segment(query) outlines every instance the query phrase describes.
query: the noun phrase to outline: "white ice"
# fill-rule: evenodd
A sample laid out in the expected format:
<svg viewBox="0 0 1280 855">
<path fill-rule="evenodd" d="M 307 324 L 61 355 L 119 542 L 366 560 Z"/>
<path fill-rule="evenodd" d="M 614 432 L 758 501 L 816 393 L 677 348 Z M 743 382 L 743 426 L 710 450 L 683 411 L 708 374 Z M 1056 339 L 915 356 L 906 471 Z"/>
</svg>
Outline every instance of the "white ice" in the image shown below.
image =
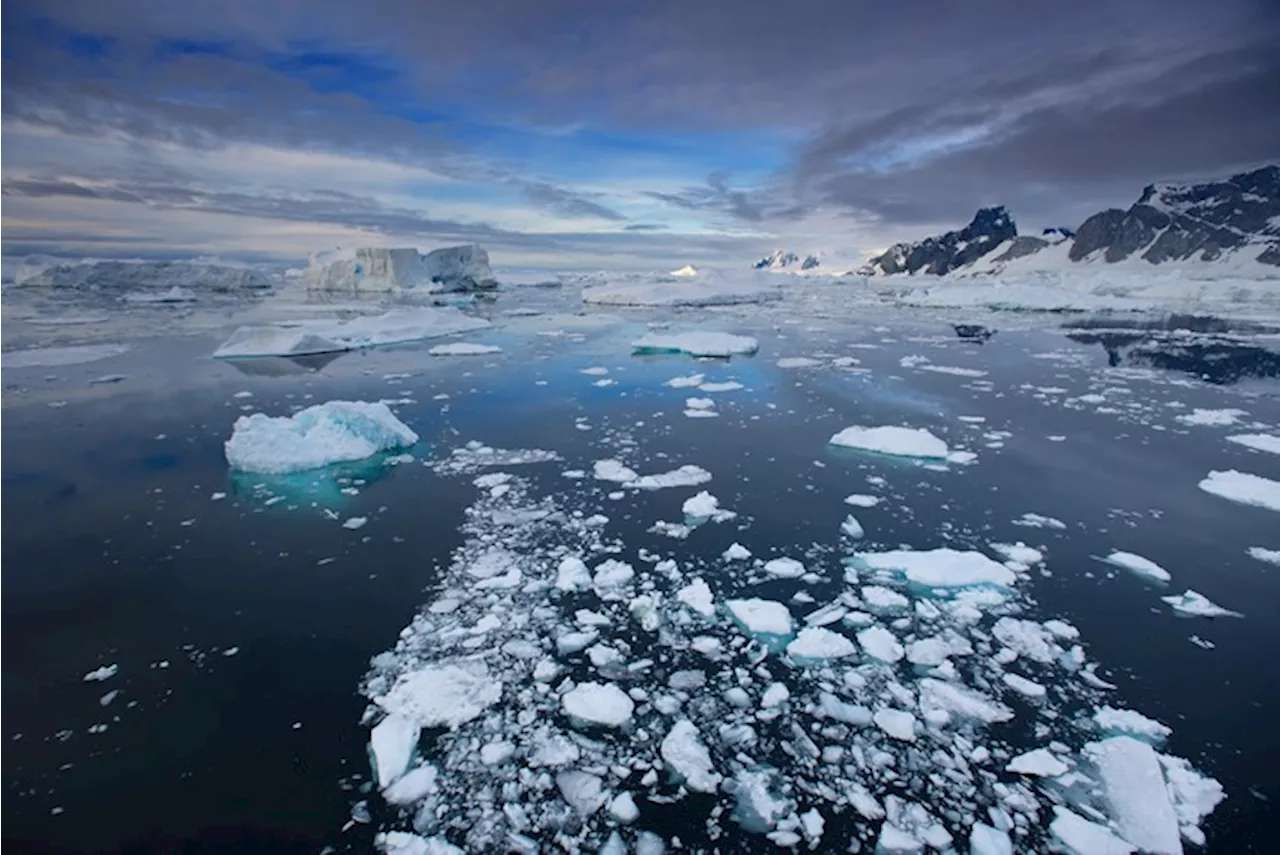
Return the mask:
<svg viewBox="0 0 1280 855">
<path fill-rule="evenodd" d="M 653 277 L 631 281 L 623 280 L 583 287 L 582 301 L 593 304 L 631 306 L 696 306 L 729 305 L 764 302 L 781 298 L 782 294 L 778 286 L 767 278 L 748 275 L 732 277 L 696 274 L 691 276 L 667 277 Z"/>
<path fill-rule="evenodd" d="M 729 357 L 734 355 L 755 353 L 759 345 L 755 338 L 720 332 L 706 331 L 691 331 L 680 333 L 665 333 L 651 332 L 633 342 L 632 346 L 635 351 L 643 353 L 686 353 L 694 356 L 713 357 Z"/>
<path fill-rule="evenodd" d="M 1100 732 L 1107 736 L 1125 735 L 1140 739 L 1157 745 L 1172 733 L 1172 729 L 1159 722 L 1132 710 L 1103 706 L 1094 713 L 1093 719 Z"/>
<path fill-rule="evenodd" d="M 885 708 L 877 711 L 873 716 L 873 721 L 876 726 L 895 739 L 912 743 L 915 739 L 916 718 L 912 713 L 903 711 Z"/>
<path fill-rule="evenodd" d="M 119 668 L 118 664 L 113 664 L 102 666 L 87 673 L 83 677 L 83 681 L 88 682 L 99 682 L 104 681 L 113 677 L 119 672 Z"/>
<path fill-rule="evenodd" d="M 1034 528 L 1044 528 L 1062 530 L 1066 528 L 1066 524 L 1055 518 L 1033 513 L 1025 513 L 1013 522 L 1016 525 Z"/>
<path fill-rule="evenodd" d="M 1280 512 L 1280 482 L 1259 476 L 1234 470 L 1219 471 L 1215 470 L 1210 472 L 1206 478 L 1199 482 L 1200 489 L 1223 498 L 1243 504 L 1259 507 Z"/>
<path fill-rule="evenodd" d="M 1133 553 L 1122 551 L 1112 551 L 1104 560 L 1109 563 L 1127 570 L 1141 576 L 1163 582 L 1171 581 L 1171 576 L 1163 567 L 1144 557 Z"/>
<path fill-rule="evenodd" d="M 234 424 L 232 435 L 225 445 L 226 458 L 233 469 L 268 474 L 282 474 L 313 469 L 340 462 L 364 459 L 380 452 L 413 445 L 419 436 L 395 416 L 385 404 L 376 402 L 331 401 L 304 409 L 290 417 L 270 417 L 260 412 L 240 417 Z"/>
<path fill-rule="evenodd" d="M 408 767 L 418 740 L 419 726 L 413 721 L 397 714 L 389 714 L 370 731 L 370 748 L 379 788 L 385 789 L 404 774 Z"/>
<path fill-rule="evenodd" d="M 454 728 L 476 718 L 501 698 L 503 683 L 490 676 L 485 665 L 477 661 L 461 661 L 453 663 L 433 664 L 401 675 L 386 694 L 374 700 L 389 713 L 409 719 L 422 727 L 442 727 Z"/>
<path fill-rule="evenodd" d="M 420 307 L 411 309 L 398 309 L 374 316 L 360 316 L 348 321 L 320 320 L 297 321 L 269 326 L 241 327 L 215 351 L 214 357 L 221 358 L 298 355 L 348 350 L 420 340 L 473 331 L 490 326 L 488 321 L 466 315 L 455 308 Z"/>
<path fill-rule="evenodd" d="M 426 352 L 432 356 L 466 356 L 494 354 L 503 352 L 500 347 L 467 342 L 457 342 L 433 346 Z"/>
<path fill-rule="evenodd" d="M 947 457 L 949 450 L 946 443 L 926 429 L 891 426 L 867 427 L 853 425 L 832 436 L 829 442 L 834 445 L 896 456 L 942 459 Z"/>
<path fill-rule="evenodd" d="M 1273 453 L 1280 454 L 1280 436 L 1265 434 L 1240 434 L 1226 437 L 1228 441 L 1256 450 Z"/>
<path fill-rule="evenodd" d="M 1170 605 L 1175 611 L 1189 616 L 1204 617 L 1244 617 L 1241 613 L 1227 609 L 1216 604 L 1203 595 L 1189 588 L 1183 594 L 1161 597 L 1163 601 Z"/>
<path fill-rule="evenodd" d="M 973 825 L 970 831 L 969 846 L 969 855 L 1014 855 L 1013 845 L 1007 833 L 986 824 L 979 822 Z"/>
<path fill-rule="evenodd" d="M 1178 821 L 1156 753 L 1149 744 L 1126 736 L 1117 736 L 1086 745 L 1083 753 L 1094 764 L 1110 808 L 1109 812 L 1123 838 L 1143 852 L 1155 855 L 1182 855 Z"/>
<path fill-rule="evenodd" d="M 1017 580 L 1016 574 L 1007 567 L 976 551 L 960 551 L 945 547 L 926 551 L 900 550 L 876 553 L 856 553 L 855 558 L 871 569 L 898 572 L 915 585 L 932 588 L 951 588 L 981 585 L 1012 586 Z"/>
<path fill-rule="evenodd" d="M 821 627 L 807 627 L 800 630 L 795 639 L 788 643 L 785 652 L 795 660 L 826 660 L 852 656 L 856 651 L 856 647 L 849 639 L 840 634 Z"/>
<path fill-rule="evenodd" d="M 844 499 L 845 503 L 854 507 L 867 508 L 874 507 L 879 504 L 881 500 L 878 496 L 863 494 L 852 494 Z"/>
<path fill-rule="evenodd" d="M 991 548 L 1007 560 L 1029 567 L 1040 563 L 1045 559 L 1042 552 L 1019 541 L 1014 543 L 992 543 Z"/>
<path fill-rule="evenodd" d="M 1274 550 L 1256 546 L 1248 548 L 1247 552 L 1249 556 L 1257 560 L 1277 565 L 1280 565 L 1280 550 Z"/>
<path fill-rule="evenodd" d="M 681 719 L 674 724 L 660 745 L 660 755 L 664 761 L 683 781 L 686 787 L 695 792 L 714 793 L 723 779 L 716 771 L 696 725 L 688 719 Z"/>
<path fill-rule="evenodd" d="M 893 633 L 879 625 L 864 629 L 857 633 L 858 643 L 868 656 L 886 663 L 896 663 L 904 657 L 905 651 L 901 644 Z"/>
<path fill-rule="evenodd" d="M 781 636 L 789 636 L 792 631 L 792 620 L 790 612 L 783 603 L 757 598 L 729 600 L 726 605 L 733 615 L 749 632 Z"/>
<path fill-rule="evenodd" d="M 1055 818 L 1050 824 L 1050 831 L 1058 843 L 1065 847 L 1071 855 L 1131 855 L 1136 849 L 1112 833 L 1107 827 L 1091 822 L 1063 807 L 1058 806 L 1054 808 Z"/>
<path fill-rule="evenodd" d="M 1229 426 L 1237 423 L 1241 416 L 1247 415 L 1246 411 L 1232 408 L 1218 409 L 1202 409 L 1196 408 L 1191 413 L 1178 416 L 1177 420 L 1183 424 L 1199 426 Z"/>
<path fill-rule="evenodd" d="M 715 613 L 714 599 L 710 588 L 702 578 L 695 578 L 692 582 L 677 591 L 677 599 L 705 617 L 712 617 Z"/>
<path fill-rule="evenodd" d="M 777 367 L 784 369 L 804 368 L 818 366 L 823 364 L 821 360 L 805 357 L 784 357 L 776 360 Z"/>
<path fill-rule="evenodd" d="M 634 703 L 628 695 L 612 683 L 583 682 L 561 696 L 561 703 L 565 713 L 572 718 L 589 724 L 610 727 L 619 727 L 629 722 L 634 711 Z"/>
<path fill-rule="evenodd" d="M 1042 777 L 1056 777 L 1067 772 L 1069 767 L 1046 748 L 1039 748 L 1012 758 L 1005 766 L 1006 771 L 1029 776 Z"/>
<path fill-rule="evenodd" d="M 799 578 L 805 574 L 805 567 L 800 561 L 787 557 L 783 557 L 767 561 L 763 566 L 763 571 L 774 578 L 787 579 Z"/>
</svg>

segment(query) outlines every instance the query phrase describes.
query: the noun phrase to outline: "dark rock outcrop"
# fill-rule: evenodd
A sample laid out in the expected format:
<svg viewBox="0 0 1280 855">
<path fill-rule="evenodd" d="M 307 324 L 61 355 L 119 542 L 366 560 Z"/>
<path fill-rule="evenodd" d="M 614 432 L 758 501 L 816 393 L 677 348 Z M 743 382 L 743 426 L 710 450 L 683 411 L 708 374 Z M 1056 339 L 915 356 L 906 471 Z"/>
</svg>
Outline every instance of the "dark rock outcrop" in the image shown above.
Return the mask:
<svg viewBox="0 0 1280 855">
<path fill-rule="evenodd" d="M 785 252 L 779 249 L 774 251 L 768 256 L 761 259 L 753 265 L 754 269 L 760 270 L 769 269 L 783 269 L 796 266 L 800 264 L 800 259 L 796 253 L 792 252 Z"/>
<path fill-rule="evenodd" d="M 881 255 L 873 259 L 860 271 L 872 275 L 891 275 L 897 273 L 921 273 L 941 275 L 976 261 L 1000 244 L 1017 236 L 1016 225 L 1004 207 L 981 208 L 965 228 L 911 243 L 897 243 Z"/>
<path fill-rule="evenodd" d="M 1149 185 L 1129 210 L 1110 209 L 1091 216 L 1079 228 L 1068 256 L 1074 261 L 1097 256 L 1110 263 L 1137 256 L 1153 264 L 1186 260 L 1215 261 L 1225 252 L 1250 245 L 1259 245 L 1258 262 L 1280 265 L 1280 185 L 1280 167 L 1269 166 L 1220 181 L 1186 185 Z"/>
</svg>

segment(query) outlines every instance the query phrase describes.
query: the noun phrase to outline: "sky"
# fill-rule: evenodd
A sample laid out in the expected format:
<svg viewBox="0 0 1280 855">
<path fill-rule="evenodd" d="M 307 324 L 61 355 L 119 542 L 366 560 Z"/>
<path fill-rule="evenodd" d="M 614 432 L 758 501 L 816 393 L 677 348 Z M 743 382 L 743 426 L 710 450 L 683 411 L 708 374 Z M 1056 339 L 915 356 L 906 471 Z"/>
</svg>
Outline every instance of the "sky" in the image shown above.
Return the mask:
<svg viewBox="0 0 1280 855">
<path fill-rule="evenodd" d="M 1217 178 L 1280 159 L 1280 8 L 1276 0 L 966 0 L 791 0 L 361 0 L 111 0 L 9 1 L 3 5 L 0 236 L 6 258 L 31 253 L 87 257 L 169 258 L 203 256 L 298 265 L 314 250 L 360 245 L 435 247 L 480 242 L 497 266 L 578 269 L 748 264 L 773 248 L 856 256 L 966 223 L 979 206 L 1006 204 L 1024 232 L 1078 223 L 1102 207 L 1128 207 L 1147 183 Z"/>
</svg>

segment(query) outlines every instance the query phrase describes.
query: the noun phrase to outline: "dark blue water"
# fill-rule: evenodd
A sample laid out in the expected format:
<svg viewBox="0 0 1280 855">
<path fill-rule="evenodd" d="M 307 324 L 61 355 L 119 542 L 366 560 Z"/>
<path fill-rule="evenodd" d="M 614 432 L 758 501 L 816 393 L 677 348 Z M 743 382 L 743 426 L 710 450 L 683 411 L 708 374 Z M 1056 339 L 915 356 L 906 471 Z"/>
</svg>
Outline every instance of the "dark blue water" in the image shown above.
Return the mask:
<svg viewBox="0 0 1280 855">
<path fill-rule="evenodd" d="M 828 325 L 760 328 L 762 354 L 725 363 L 627 355 L 630 328 L 589 332 L 583 342 L 488 333 L 505 354 L 440 362 L 411 346 L 302 362 L 275 360 L 239 367 L 208 362 L 205 340 L 150 345 L 189 375 L 185 384 L 137 382 L 75 398 L 63 409 L 6 399 L 3 441 L 4 843 L 21 852 L 319 851 L 325 845 L 360 851 L 368 846 L 368 827 L 342 831 L 368 771 L 358 685 L 371 656 L 391 647 L 460 541 L 458 526 L 475 490 L 418 463 L 348 472 L 367 481 L 354 496 L 269 485 L 286 500 L 266 507 L 257 478 L 229 475 L 221 448 L 242 405 L 272 413 L 332 398 L 410 398 L 395 411 L 424 438 L 412 453 L 427 460 L 474 439 L 495 446 L 557 450 L 565 462 L 528 471 L 551 491 L 563 489 L 562 468 L 583 468 L 634 440 L 652 471 L 692 462 L 715 473 L 713 493 L 743 516 L 729 531 L 703 526 L 682 548 L 716 555 L 730 536 L 764 557 L 807 549 L 836 561 L 834 533 L 849 509 L 840 500 L 883 475 L 888 502 L 859 512 L 870 549 L 1022 540 L 1047 546 L 1052 574 L 1027 583 L 1044 612 L 1079 626 L 1091 659 L 1119 686 L 1114 698 L 1175 728 L 1168 750 L 1222 781 L 1229 797 L 1206 823 L 1211 852 L 1276 852 L 1279 742 L 1272 729 L 1280 699 L 1274 664 L 1280 657 L 1280 569 L 1246 556 L 1247 546 L 1280 547 L 1280 517 L 1208 495 L 1195 487 L 1210 469 L 1234 468 L 1280 479 L 1280 459 L 1224 442 L 1228 429 L 1180 426 L 1169 400 L 1191 407 L 1237 407 L 1274 428 L 1280 421 L 1277 391 L 1265 368 L 1206 379 L 1200 366 L 1117 362 L 1105 346 L 1053 332 L 1002 331 L 983 344 L 965 343 L 941 323 L 879 330 Z M 827 449 L 830 434 L 854 423 L 912 423 L 980 454 L 978 463 L 941 474 Z M 1174 593 L 1189 587 L 1247 615 L 1244 620 L 1178 620 L 1157 598 L 1163 591 L 1095 560 L 1115 548 L 1145 554 L 1174 573 Z M 684 492 L 653 493 L 640 511 L 592 485 L 615 533 L 631 546 L 665 550 L 671 542 L 645 530 L 657 519 L 678 520 Z M 701 392 L 663 386 L 667 378 L 696 372 L 744 383 L 748 390 L 716 394 L 720 418 L 683 418 L 683 399 Z M 855 356 L 870 373 L 776 368 L 773 359 L 825 351 Z M 1123 381 L 1134 404 L 1113 415 L 1060 402 Z M 901 367 L 900 357 L 919 354 L 939 365 L 987 370 L 980 380 Z M 1012 525 L 1026 511 L 1060 518 L 1066 531 L 1034 530 Z M 313 501 L 371 522 L 355 532 L 325 518 Z M 115 662 L 121 671 L 109 681 L 85 683 L 82 674 Z M 600 388 L 580 368 L 605 365 L 616 385 Z M 1104 376 L 1108 363 L 1149 369 L 1146 375 Z M 1194 632 L 1217 646 L 1205 651 L 1187 641 Z M 105 708 L 98 699 L 110 689 L 121 693 Z M 414 377 L 384 381 L 382 374 L 407 371 Z"/>
</svg>

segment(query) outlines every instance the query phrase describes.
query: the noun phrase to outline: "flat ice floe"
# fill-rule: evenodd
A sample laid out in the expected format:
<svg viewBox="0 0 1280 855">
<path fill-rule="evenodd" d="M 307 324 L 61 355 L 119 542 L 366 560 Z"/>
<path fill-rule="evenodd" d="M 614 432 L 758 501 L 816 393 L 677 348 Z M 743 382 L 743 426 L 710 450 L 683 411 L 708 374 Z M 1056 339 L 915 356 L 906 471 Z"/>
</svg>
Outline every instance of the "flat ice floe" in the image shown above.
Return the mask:
<svg viewBox="0 0 1280 855">
<path fill-rule="evenodd" d="M 1262 547 L 1250 547 L 1246 552 L 1254 559 L 1268 563 L 1280 565 L 1280 550 L 1273 550 Z"/>
<path fill-rule="evenodd" d="M 748 355 L 757 352 L 759 344 L 755 338 L 721 332 L 705 331 L 692 331 L 675 333 L 649 333 L 631 343 L 635 353 L 686 353 L 693 356 L 726 358 L 735 355 Z"/>
<path fill-rule="evenodd" d="M 38 367 L 56 367 L 88 363 L 124 354 L 132 348 L 126 344 L 97 344 L 11 350 L 0 353 L 0 367 L 7 369 L 16 369 Z"/>
<path fill-rule="evenodd" d="M 1226 437 L 1228 441 L 1256 450 L 1280 454 L 1280 436 L 1264 434 L 1240 434 Z"/>
<path fill-rule="evenodd" d="M 433 346 L 426 352 L 432 356 L 467 356 L 496 354 L 503 352 L 500 347 L 467 342 L 458 342 Z"/>
<path fill-rule="evenodd" d="M 1203 595 L 1193 590 L 1189 589 L 1180 595 L 1167 596 L 1160 598 L 1176 611 L 1187 616 L 1200 617 L 1244 617 L 1241 613 L 1224 608 L 1214 603 Z"/>
<path fill-rule="evenodd" d="M 899 457 L 944 461 L 962 464 L 972 462 L 977 456 L 969 452 L 951 450 L 943 440 L 924 428 L 907 428 L 895 426 L 881 426 L 875 427 L 851 426 L 833 435 L 829 441 L 831 445 Z"/>
<path fill-rule="evenodd" d="M 1236 424 L 1242 416 L 1247 415 L 1246 411 L 1234 408 L 1214 409 L 1200 409 L 1196 408 L 1191 413 L 1177 416 L 1177 421 L 1187 425 L 1200 426 L 1228 426 Z"/>
<path fill-rule="evenodd" d="M 215 358 L 230 358 L 301 355 L 349 350 L 421 340 L 477 330 L 491 326 L 487 320 L 466 315 L 455 308 L 420 307 L 412 309 L 398 309 L 374 316 L 361 316 L 348 321 L 312 320 L 239 328 L 214 353 Z"/>
<path fill-rule="evenodd" d="M 1108 563 L 1120 567 L 1140 576 L 1162 582 L 1169 582 L 1172 577 L 1165 569 L 1151 560 L 1136 554 L 1117 550 L 1111 552 L 1104 560 Z"/>
<path fill-rule="evenodd" d="M 1259 476 L 1234 470 L 1218 471 L 1210 471 L 1207 477 L 1199 482 L 1200 489 L 1210 493 L 1235 502 L 1276 511 L 1280 511 L 1280 482 Z"/>
<path fill-rule="evenodd" d="M 363 459 L 378 453 L 412 445 L 418 441 L 418 435 L 396 417 L 385 404 L 376 402 L 332 401 L 307 408 L 289 417 L 271 417 L 259 412 L 238 418 L 225 445 L 226 456 L 231 468 L 242 471 L 269 474 L 283 474 L 319 468 L 336 463 Z"/>
<path fill-rule="evenodd" d="M 375 657 L 362 690 L 371 702 L 365 721 L 396 779 L 381 791 L 386 810 L 356 809 L 377 816 L 385 852 L 478 851 L 659 852 L 676 847 L 662 818 L 679 802 L 682 850 L 805 847 L 818 851 L 971 851 L 978 855 L 1112 844 L 1121 852 L 1168 841 L 1171 815 L 1174 839 L 1200 840 L 1199 822 L 1223 797 L 1216 783 L 1152 746 L 1128 750 L 1134 762 L 1109 762 L 1116 739 L 1150 726 L 1118 709 L 1095 720 L 1086 713 L 1111 700 L 1074 627 L 1059 619 L 1032 619 L 1036 604 L 1018 585 L 1020 572 L 974 550 L 859 552 L 846 562 L 843 588 L 787 603 L 750 595 L 755 579 L 705 549 L 674 543 L 668 557 L 626 545 L 589 503 L 597 493 L 560 479 L 478 478 L 464 472 L 477 494 L 463 524 L 464 543 L 440 572 L 434 597 L 401 633 L 393 650 Z M 423 712 L 430 680 L 415 686 L 411 675 L 463 668 L 467 689 Z M 759 545 L 763 555 L 801 555 L 810 569 L 824 566 L 823 557 L 791 542 Z M 624 484 L 643 477 L 617 460 L 596 469 Z M 504 577 L 512 566 L 523 572 L 514 587 L 480 588 L 476 582 Z M 1158 822 L 1151 827 L 1133 820 L 1148 798 Z M 417 749 L 405 750 L 414 727 L 420 730 Z"/>
<path fill-rule="evenodd" d="M 621 281 L 584 287 L 581 297 L 585 303 L 624 306 L 705 306 L 756 303 L 782 299 L 781 289 L 775 282 L 752 275 L 733 277 L 720 277 L 696 275 L 677 279 L 640 281 Z"/>
</svg>

